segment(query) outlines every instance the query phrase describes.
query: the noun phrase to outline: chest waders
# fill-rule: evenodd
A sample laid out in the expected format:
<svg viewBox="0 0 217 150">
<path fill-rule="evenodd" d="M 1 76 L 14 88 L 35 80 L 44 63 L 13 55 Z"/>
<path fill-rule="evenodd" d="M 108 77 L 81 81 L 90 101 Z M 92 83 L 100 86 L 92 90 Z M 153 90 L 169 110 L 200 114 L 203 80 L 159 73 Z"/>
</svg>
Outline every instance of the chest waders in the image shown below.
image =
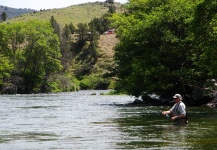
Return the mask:
<svg viewBox="0 0 217 150">
<path fill-rule="evenodd" d="M 180 124 L 188 124 L 188 122 L 187 111 L 184 118 L 176 118 L 174 121 L 174 123 L 179 125 Z M 177 104 L 174 110 L 176 111 L 173 111 L 178 113 L 178 115 L 180 115 L 180 111 L 179 113 L 178 109 L 181 102 L 178 104 Z"/>
</svg>

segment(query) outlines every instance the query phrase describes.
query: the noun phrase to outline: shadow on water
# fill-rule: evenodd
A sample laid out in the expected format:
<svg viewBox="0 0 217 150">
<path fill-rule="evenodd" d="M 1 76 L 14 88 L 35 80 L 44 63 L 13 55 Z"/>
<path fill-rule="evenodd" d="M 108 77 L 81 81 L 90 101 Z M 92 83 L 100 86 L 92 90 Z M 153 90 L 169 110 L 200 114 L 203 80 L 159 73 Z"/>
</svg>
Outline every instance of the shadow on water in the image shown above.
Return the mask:
<svg viewBox="0 0 217 150">
<path fill-rule="evenodd" d="M 29 109 L 48 109 L 59 108 L 59 106 L 31 106 L 29 107 L 16 107 L 16 108 Z"/>
<path fill-rule="evenodd" d="M 118 110 L 121 112 L 119 119 L 118 117 L 112 120 L 118 124 L 118 129 L 122 132 L 123 140 L 116 143 L 120 148 L 127 149 L 215 149 L 217 146 L 217 129 L 215 126 L 217 123 L 216 110 L 206 110 L 209 108 L 201 108 L 192 108 L 191 113 L 196 113 L 199 118 L 192 116 L 190 124 L 182 126 L 177 126 L 173 125 L 172 121 L 161 116 L 161 111 L 166 109 L 163 107 L 122 107 Z M 210 118 L 210 114 L 215 117 Z"/>
<path fill-rule="evenodd" d="M 13 133 L 9 131 L 1 133 L 0 142 L 1 143 L 3 143 L 13 141 L 19 140 L 36 141 L 55 141 L 58 136 L 57 135 L 53 133 L 43 132 L 29 132 L 17 133 Z"/>
</svg>

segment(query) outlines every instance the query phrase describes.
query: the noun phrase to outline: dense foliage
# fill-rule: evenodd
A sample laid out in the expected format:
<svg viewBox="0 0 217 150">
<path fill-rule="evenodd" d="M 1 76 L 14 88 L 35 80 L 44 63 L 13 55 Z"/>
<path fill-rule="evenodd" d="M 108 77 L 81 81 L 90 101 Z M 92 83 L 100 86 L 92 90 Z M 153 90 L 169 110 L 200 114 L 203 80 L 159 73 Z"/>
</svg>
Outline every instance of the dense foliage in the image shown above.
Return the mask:
<svg viewBox="0 0 217 150">
<path fill-rule="evenodd" d="M 54 34 L 53 29 L 49 22 L 33 21 L 28 22 L 23 22 L 12 24 L 5 25 L 1 23 L 0 28 L 1 36 L 0 41 L 1 45 L 0 50 L 2 64 L 1 62 L 1 82 L 1 86 L 6 87 L 5 92 L 9 87 L 20 93 L 30 93 L 36 91 L 41 91 L 46 92 L 46 87 L 50 82 L 52 74 L 60 70 L 62 66 L 59 59 L 61 56 L 59 49 L 59 40 L 56 34 Z M 9 74 L 12 78 L 7 78 Z M 6 85 L 10 83 L 10 86 Z"/>
<path fill-rule="evenodd" d="M 78 23 L 77 28 L 71 23 L 65 24 L 62 28 L 59 22 L 52 16 L 49 21 L 33 21 L 10 23 L 6 24 L 4 23 L 0 24 L 0 92 L 12 94 L 15 93 L 39 93 L 68 91 L 72 91 L 82 89 L 106 89 L 111 85 L 111 80 L 109 76 L 105 76 L 108 71 L 102 67 L 110 65 L 104 61 L 102 66 L 101 62 L 104 60 L 99 59 L 100 55 L 98 45 L 99 35 L 104 33 L 105 30 L 109 29 L 110 22 L 107 18 L 111 14 L 104 14 L 102 17 L 93 19 L 90 23 Z M 109 7 L 113 5 L 114 4 L 110 4 Z"/>
<path fill-rule="evenodd" d="M 115 49 L 116 72 L 119 79 L 116 86 L 117 90 L 127 93 L 136 97 L 154 93 L 159 95 L 163 98 L 168 97 L 175 93 L 180 93 L 186 96 L 194 95 L 196 91 L 205 91 L 202 89 L 209 88 L 208 81 L 216 78 L 217 73 L 215 67 L 217 65 L 216 56 L 217 51 L 215 46 L 217 37 L 216 30 L 216 9 L 217 5 L 216 1 L 200 0 L 130 0 L 126 7 L 127 11 L 123 14 L 114 14 L 112 20 L 114 21 L 113 25 L 117 27 L 118 37 L 120 38 L 120 42 Z"/>
</svg>

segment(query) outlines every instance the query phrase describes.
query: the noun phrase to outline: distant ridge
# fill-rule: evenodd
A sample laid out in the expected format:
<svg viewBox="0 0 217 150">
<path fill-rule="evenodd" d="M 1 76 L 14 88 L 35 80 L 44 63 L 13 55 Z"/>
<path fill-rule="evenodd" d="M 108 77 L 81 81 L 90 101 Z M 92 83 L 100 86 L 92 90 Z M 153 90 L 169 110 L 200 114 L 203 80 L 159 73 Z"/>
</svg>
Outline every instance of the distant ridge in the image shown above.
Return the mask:
<svg viewBox="0 0 217 150">
<path fill-rule="evenodd" d="M 55 18 L 62 28 L 63 26 L 64 28 L 65 24 L 73 23 L 75 26 L 79 23 L 89 23 L 92 19 L 101 17 L 103 15 L 108 12 L 110 4 L 109 4 L 105 2 L 90 2 L 88 3 L 81 4 L 77 5 L 74 5 L 63 8 L 42 10 L 38 11 L 25 9 L 21 9 L 20 10 L 25 10 L 27 14 L 23 14 L 19 16 L 14 17 L 4 22 L 6 23 L 10 23 L 22 21 L 35 20 L 44 20 L 49 21 L 52 15 Z M 115 3 L 116 10 L 119 12 L 121 10 L 122 6 L 120 3 Z M 12 9 L 10 9 L 10 12 L 12 12 Z M 14 10 L 19 10 L 18 8 Z"/>
<path fill-rule="evenodd" d="M 17 8 L 19 9 L 15 8 L 14 8 L 6 6 L 0 5 L 0 14 L 3 14 L 1 13 L 6 12 L 7 16 L 7 19 L 13 18 L 19 16 L 23 14 L 31 13 L 35 11 L 36 10 L 28 9 L 23 8 L 25 9 Z"/>
</svg>

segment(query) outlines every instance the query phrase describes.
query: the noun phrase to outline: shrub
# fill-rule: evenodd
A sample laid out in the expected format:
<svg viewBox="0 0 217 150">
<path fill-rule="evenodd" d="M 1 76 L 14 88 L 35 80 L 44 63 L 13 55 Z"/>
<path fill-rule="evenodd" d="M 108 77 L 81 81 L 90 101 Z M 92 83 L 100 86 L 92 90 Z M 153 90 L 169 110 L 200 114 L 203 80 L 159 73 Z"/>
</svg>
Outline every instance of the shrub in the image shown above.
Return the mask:
<svg viewBox="0 0 217 150">
<path fill-rule="evenodd" d="M 97 90 L 108 89 L 109 85 L 110 85 L 110 81 L 107 79 L 101 78 L 103 77 L 95 76 L 85 76 L 83 80 L 81 80 L 80 84 L 80 88 L 83 89 L 95 89 Z"/>
</svg>

